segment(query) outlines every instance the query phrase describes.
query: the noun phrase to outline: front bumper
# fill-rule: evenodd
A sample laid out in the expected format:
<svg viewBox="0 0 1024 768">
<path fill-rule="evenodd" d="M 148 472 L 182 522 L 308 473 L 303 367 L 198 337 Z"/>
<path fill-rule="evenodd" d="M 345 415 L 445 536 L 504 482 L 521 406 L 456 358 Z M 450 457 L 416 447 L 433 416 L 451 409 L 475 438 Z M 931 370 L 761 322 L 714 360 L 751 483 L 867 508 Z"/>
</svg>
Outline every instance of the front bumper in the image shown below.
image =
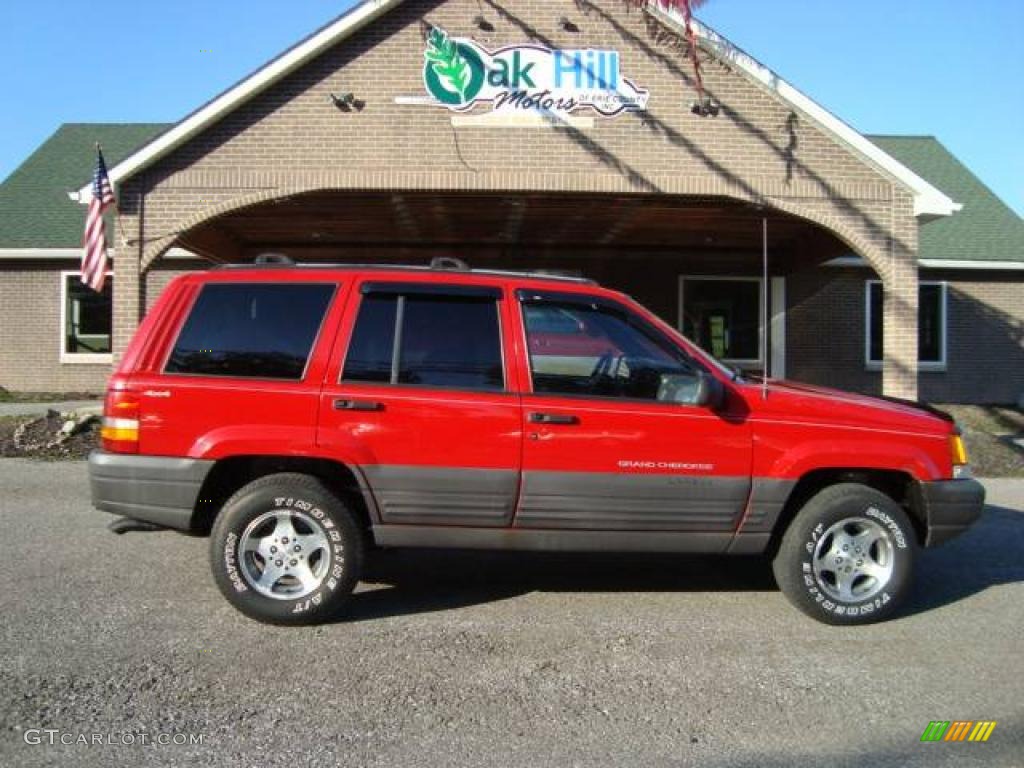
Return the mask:
<svg viewBox="0 0 1024 768">
<path fill-rule="evenodd" d="M 961 534 L 979 518 L 984 508 L 985 489 L 978 481 L 971 479 L 952 480 L 921 483 L 922 497 L 924 508 L 927 531 L 925 547 L 933 547 L 943 543 Z"/>
<path fill-rule="evenodd" d="M 95 507 L 104 511 L 170 528 L 188 530 L 192 528 L 193 514 L 202 485 L 214 462 L 193 459 L 113 454 L 96 450 L 89 455 L 88 463 L 92 502 Z"/>
</svg>

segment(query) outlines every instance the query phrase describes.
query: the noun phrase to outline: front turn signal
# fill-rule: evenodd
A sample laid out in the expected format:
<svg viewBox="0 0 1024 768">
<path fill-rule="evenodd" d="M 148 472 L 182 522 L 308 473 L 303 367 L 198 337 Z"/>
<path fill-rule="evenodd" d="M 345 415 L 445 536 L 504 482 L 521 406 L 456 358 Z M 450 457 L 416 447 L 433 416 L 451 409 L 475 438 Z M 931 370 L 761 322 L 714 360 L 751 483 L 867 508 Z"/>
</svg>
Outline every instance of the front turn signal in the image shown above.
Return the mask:
<svg viewBox="0 0 1024 768">
<path fill-rule="evenodd" d="M 961 434 L 958 432 L 950 435 L 949 440 L 952 463 L 955 467 L 969 464 L 966 448 Z"/>
</svg>

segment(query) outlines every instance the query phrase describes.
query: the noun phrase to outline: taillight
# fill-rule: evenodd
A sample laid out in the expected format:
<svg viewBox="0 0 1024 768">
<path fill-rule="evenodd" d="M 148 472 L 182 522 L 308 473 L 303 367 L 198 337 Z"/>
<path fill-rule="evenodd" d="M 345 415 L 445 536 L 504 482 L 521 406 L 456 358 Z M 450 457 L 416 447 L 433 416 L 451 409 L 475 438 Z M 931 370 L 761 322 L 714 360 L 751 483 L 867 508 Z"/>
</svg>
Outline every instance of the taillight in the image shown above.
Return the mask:
<svg viewBox="0 0 1024 768">
<path fill-rule="evenodd" d="M 139 402 L 135 393 L 123 390 L 109 390 L 106 398 L 101 433 L 101 442 L 103 450 L 114 453 L 139 453 Z"/>
</svg>

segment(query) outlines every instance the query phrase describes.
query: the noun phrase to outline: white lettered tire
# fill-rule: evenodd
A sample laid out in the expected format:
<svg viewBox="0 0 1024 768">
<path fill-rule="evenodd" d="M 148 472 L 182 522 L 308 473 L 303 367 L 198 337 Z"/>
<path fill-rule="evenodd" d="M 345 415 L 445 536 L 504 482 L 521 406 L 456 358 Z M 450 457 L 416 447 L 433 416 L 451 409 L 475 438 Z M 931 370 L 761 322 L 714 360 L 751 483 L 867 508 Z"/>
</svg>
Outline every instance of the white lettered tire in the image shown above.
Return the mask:
<svg viewBox="0 0 1024 768">
<path fill-rule="evenodd" d="M 827 487 L 811 498 L 797 514 L 785 532 L 773 562 L 773 570 L 778 585 L 789 600 L 804 613 L 822 622 L 835 625 L 865 624 L 888 619 L 896 613 L 909 594 L 917 548 L 916 535 L 907 513 L 888 496 L 870 487 L 853 482 Z"/>
<path fill-rule="evenodd" d="M 280 473 L 259 478 L 240 489 L 227 501 L 217 517 L 211 536 L 211 565 L 218 588 L 235 608 L 257 621 L 286 625 L 318 623 L 335 617 L 358 582 L 363 558 L 363 539 L 358 521 L 352 511 L 316 477 L 295 473 Z"/>
</svg>

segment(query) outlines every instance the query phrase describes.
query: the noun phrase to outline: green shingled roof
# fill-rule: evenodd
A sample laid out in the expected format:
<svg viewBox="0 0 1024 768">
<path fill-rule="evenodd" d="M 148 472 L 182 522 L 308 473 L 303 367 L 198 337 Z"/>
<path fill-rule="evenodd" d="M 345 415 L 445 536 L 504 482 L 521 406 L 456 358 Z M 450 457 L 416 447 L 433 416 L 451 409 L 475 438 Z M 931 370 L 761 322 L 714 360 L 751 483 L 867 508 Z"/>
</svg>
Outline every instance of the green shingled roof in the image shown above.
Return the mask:
<svg viewBox="0 0 1024 768">
<path fill-rule="evenodd" d="M 963 206 L 962 210 L 950 217 L 935 220 L 923 225 L 920 231 L 919 260 L 993 261 L 1024 261 L 1024 220 L 999 198 L 935 138 L 930 136 L 866 136 L 869 140 Z"/>
<path fill-rule="evenodd" d="M 64 124 L 0 185 L 0 248 L 67 248 L 80 246 L 84 223 L 84 208 L 68 198 L 68 192 L 76 189 L 91 178 L 95 164 L 95 142 L 101 144 L 109 168 L 170 126 L 162 124 Z"/>
</svg>

